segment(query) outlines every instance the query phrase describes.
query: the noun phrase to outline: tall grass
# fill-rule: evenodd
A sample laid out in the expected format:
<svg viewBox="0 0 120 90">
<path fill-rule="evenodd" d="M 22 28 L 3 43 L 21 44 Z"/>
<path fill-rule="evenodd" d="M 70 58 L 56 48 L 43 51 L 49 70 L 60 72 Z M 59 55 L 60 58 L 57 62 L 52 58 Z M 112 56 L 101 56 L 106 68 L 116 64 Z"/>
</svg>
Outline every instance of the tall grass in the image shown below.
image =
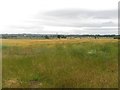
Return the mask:
<svg viewBox="0 0 120 90">
<path fill-rule="evenodd" d="M 113 87 L 117 87 L 118 83 L 118 64 L 117 60 L 118 56 L 118 51 L 117 42 L 112 42 L 100 43 L 89 41 L 85 42 L 67 43 L 45 43 L 40 44 L 39 41 L 38 42 L 29 44 L 25 46 L 23 45 L 15 45 L 14 43 L 10 45 L 5 43 L 3 43 L 3 87 L 24 87 L 47 88 L 51 87 L 56 88 L 69 88 L 67 87 L 76 88 L 98 88 L 109 87 L 109 88 Z M 22 40 L 21 41 L 23 44 Z"/>
</svg>

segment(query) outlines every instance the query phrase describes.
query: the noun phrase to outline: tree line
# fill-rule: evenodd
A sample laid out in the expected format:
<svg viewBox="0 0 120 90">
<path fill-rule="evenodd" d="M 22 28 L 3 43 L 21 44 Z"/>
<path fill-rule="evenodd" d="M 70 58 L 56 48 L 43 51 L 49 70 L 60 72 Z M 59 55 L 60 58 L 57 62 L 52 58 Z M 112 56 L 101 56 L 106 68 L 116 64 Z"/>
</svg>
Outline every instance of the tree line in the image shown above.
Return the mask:
<svg viewBox="0 0 120 90">
<path fill-rule="evenodd" d="M 70 34 L 72 35 L 57 34 L 0 34 L 0 38 L 5 39 L 60 39 L 64 38 L 64 39 L 68 38 L 72 39 L 70 38 L 81 38 L 79 39 L 84 38 L 93 38 L 97 39 L 102 38 L 107 38 L 120 39 L 120 35 L 74 35 Z"/>
</svg>

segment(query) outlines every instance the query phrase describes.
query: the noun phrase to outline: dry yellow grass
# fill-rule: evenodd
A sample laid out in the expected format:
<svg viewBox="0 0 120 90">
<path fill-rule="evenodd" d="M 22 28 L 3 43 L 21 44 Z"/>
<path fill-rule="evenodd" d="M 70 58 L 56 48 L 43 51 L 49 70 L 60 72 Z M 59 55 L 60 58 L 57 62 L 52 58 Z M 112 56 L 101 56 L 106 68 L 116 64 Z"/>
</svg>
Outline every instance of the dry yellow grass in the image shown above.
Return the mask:
<svg viewBox="0 0 120 90">
<path fill-rule="evenodd" d="M 39 40 L 35 39 L 21 39 L 23 40 L 19 39 L 2 39 L 2 43 L 3 45 L 7 45 L 12 46 L 12 45 L 19 46 L 26 46 L 36 44 L 57 44 L 55 43 L 60 44 L 64 43 L 62 44 L 69 43 L 77 43 L 88 42 L 99 43 L 103 44 L 101 43 L 114 42 L 118 42 L 118 40 L 116 39 L 89 39 L 86 38 L 82 39 L 59 39 L 61 40 L 57 39 L 46 39 L 42 40 L 38 39 Z"/>
<path fill-rule="evenodd" d="M 18 87 L 27 88 L 71 88 L 69 87 L 74 88 L 76 87 L 81 88 L 113 88 L 118 87 L 118 63 L 117 61 L 118 57 L 117 50 L 118 48 L 117 39 L 91 39 L 86 38 L 82 39 L 43 39 L 45 40 L 37 39 L 4 39 L 2 40 L 3 44 L 3 75 L 3 87 L 8 88 L 12 87 L 15 88 L 20 88 Z"/>
</svg>

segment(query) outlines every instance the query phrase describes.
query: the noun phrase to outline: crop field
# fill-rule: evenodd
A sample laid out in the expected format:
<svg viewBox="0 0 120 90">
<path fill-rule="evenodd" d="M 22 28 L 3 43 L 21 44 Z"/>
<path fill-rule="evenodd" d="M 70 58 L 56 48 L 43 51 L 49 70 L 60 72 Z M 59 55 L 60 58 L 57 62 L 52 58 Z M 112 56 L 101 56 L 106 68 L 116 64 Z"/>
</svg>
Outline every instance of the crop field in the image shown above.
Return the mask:
<svg viewBox="0 0 120 90">
<path fill-rule="evenodd" d="M 3 69 L 2 76 L 2 82 L 3 88 L 114 88 L 118 87 L 118 40 L 114 39 L 89 39 L 86 38 L 82 39 L 46 39 L 42 40 L 36 39 L 3 39 L 2 42 L 2 71 Z"/>
</svg>

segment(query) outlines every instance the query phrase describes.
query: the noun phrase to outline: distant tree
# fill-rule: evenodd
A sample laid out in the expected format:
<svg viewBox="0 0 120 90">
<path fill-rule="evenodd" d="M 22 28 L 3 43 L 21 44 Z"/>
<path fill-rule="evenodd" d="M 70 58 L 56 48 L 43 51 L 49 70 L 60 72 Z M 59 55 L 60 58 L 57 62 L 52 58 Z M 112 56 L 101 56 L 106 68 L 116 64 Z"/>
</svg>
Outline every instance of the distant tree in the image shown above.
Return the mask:
<svg viewBox="0 0 120 90">
<path fill-rule="evenodd" d="M 60 40 L 61 36 L 62 35 L 57 35 L 57 39 L 58 37 Z"/>
<path fill-rule="evenodd" d="M 48 35 L 45 35 L 45 39 L 49 39 Z"/>
<path fill-rule="evenodd" d="M 67 38 L 67 36 L 63 35 L 62 34 L 61 38 Z"/>
<path fill-rule="evenodd" d="M 97 37 L 98 36 L 94 36 L 95 40 Z"/>
<path fill-rule="evenodd" d="M 115 36 L 114 39 L 120 39 L 120 36 Z"/>
</svg>

